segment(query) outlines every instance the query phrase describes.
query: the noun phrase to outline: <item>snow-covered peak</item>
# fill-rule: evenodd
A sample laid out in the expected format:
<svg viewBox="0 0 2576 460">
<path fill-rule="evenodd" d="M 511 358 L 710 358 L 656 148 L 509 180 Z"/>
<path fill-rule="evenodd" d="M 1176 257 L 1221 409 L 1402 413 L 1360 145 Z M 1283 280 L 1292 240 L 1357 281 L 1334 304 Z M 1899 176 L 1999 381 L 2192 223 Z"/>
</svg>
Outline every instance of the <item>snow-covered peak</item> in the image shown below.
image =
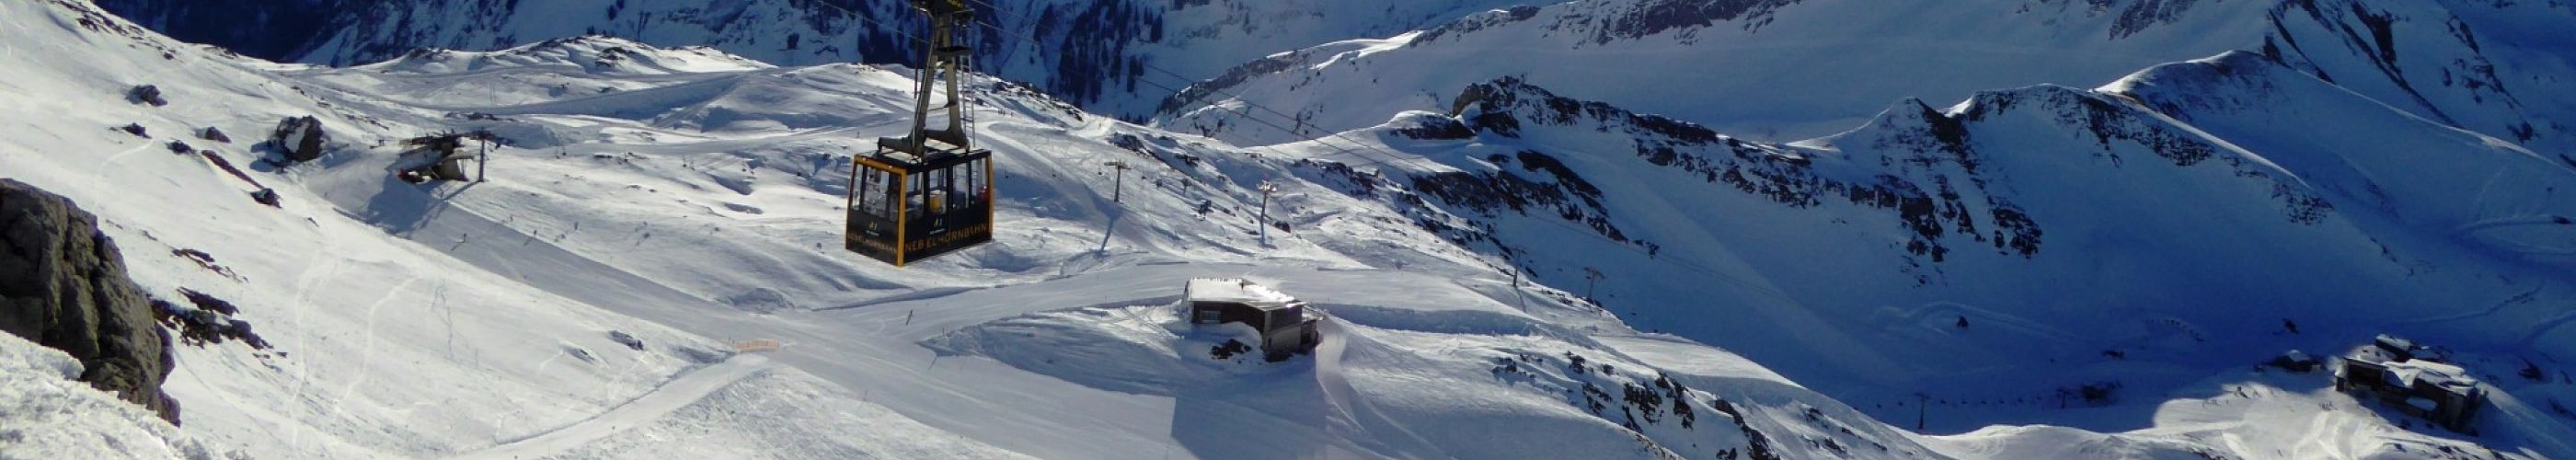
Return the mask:
<svg viewBox="0 0 2576 460">
<path fill-rule="evenodd" d="M 503 49 L 560 37 L 607 34 L 663 46 L 705 45 L 770 64 L 796 66 L 843 62 L 916 65 L 920 55 L 911 43 L 924 27 L 906 0 L 748 0 L 711 3 L 691 0 L 549 1 L 494 2 L 481 0 L 371 1 L 322 1 L 286 12 L 274 1 L 235 6 L 228 1 L 110 0 L 121 11 L 161 30 L 181 31 L 219 45 L 243 47 L 269 59 L 345 66 L 391 59 L 421 48 L 476 50 Z M 1032 83 L 1050 93 L 1104 114 L 1144 119 L 1170 90 L 1213 76 L 1234 65 L 1272 53 L 1346 39 L 1389 36 L 1428 27 L 1470 12 L 1512 5 L 1516 0 L 1414 0 L 1398 2 L 1346 0 L 1195 0 L 1171 2 L 1063 0 L 996 0 L 974 2 L 987 26 L 974 31 L 979 68 L 1004 78 Z M 246 19 L 231 11 L 253 11 L 255 24 L 276 29 L 263 35 L 237 32 Z"/>
<path fill-rule="evenodd" d="M 2576 169 L 2508 142 L 2416 116 L 2254 53 L 2235 53 L 2150 68 L 2097 91 L 2056 84 L 1980 92 L 1949 106 L 1902 100 L 1849 132 L 1785 145 L 1742 140 L 1693 123 L 1566 96 L 1513 77 L 1472 85 L 1462 101 L 1465 135 L 1407 113 L 1407 122 L 1346 133 L 1331 141 L 1282 146 L 1338 159 L 1351 149 L 1419 153 L 1436 167 L 1391 160 L 1380 171 L 1449 214 L 1421 225 L 1511 259 L 1549 284 L 1592 286 L 1600 303 L 1644 328 L 1713 340 L 1799 380 L 1886 420 L 1910 420 L 1920 392 L 1981 423 L 2012 421 L 2106 428 L 2121 424 L 2029 401 L 2110 381 L 2147 394 L 2199 391 L 2207 374 L 2144 372 L 2136 366 L 2231 367 L 2289 349 L 2327 349 L 2392 328 L 2492 352 L 2470 367 L 2520 366 L 2508 356 L 2569 345 L 2564 314 L 2543 306 L 2576 293 L 2558 277 L 2576 240 L 2566 193 L 2576 190 Z M 2485 445 L 2555 456 L 2564 423 L 2488 424 Z M 1951 440 L 1972 444 L 2026 436 L 2010 451 L 2043 456 L 2044 431 L 1987 430 Z M 2340 432 L 2328 441 L 2393 452 L 2375 439 L 2420 440 L 2419 435 Z M 2208 449 L 2150 435 L 2081 441 L 2191 451 Z M 2315 423 L 2405 423 L 2332 405 Z M 2547 379 L 2505 391 L 2526 398 L 2555 398 L 2568 387 Z M 2251 423 L 2211 429 L 2284 442 L 2310 434 L 2262 430 Z M 2324 387 L 2323 382 L 2266 379 L 2263 385 Z M 2548 411 L 2507 403 L 2505 412 Z M 2261 416 L 2231 408 L 2226 417 Z"/>
<path fill-rule="evenodd" d="M 1884 105 L 1901 99 L 1956 100 L 1977 91 L 2049 83 L 2086 85 L 2118 77 L 2146 66 L 2201 57 L 2260 41 L 2266 4 L 2259 2 L 2102 2 L 1982 0 L 1948 2 L 1587 0 L 1480 12 L 1419 34 L 1399 48 L 1306 52 L 1250 64 L 1180 96 L 1191 103 L 1166 103 L 1158 126 L 1258 145 L 1302 139 L 1283 130 L 1241 120 L 1232 98 L 1291 114 L 1318 132 L 1351 130 L 1403 110 L 1445 110 L 1463 87 L 1503 77 L 1515 77 L 1569 94 L 1703 123 L 1756 139 L 1783 141 L 1821 136 L 1858 126 Z"/>
<path fill-rule="evenodd" d="M 353 68 L 387 73 L 450 74 L 530 67 L 568 67 L 584 73 L 623 76 L 743 71 L 772 68 L 767 64 L 702 46 L 694 46 L 666 49 L 626 39 L 594 35 L 549 40 L 496 51 L 482 52 L 426 48 L 415 50 L 388 61 L 357 66 Z"/>
</svg>

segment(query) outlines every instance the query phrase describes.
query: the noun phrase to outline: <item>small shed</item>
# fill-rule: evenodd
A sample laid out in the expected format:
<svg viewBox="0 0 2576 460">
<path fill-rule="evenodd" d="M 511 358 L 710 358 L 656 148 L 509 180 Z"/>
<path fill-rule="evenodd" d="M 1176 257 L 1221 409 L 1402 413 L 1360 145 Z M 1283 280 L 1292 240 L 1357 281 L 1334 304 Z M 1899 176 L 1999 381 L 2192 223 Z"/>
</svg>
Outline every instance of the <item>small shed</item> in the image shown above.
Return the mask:
<svg viewBox="0 0 2576 460">
<path fill-rule="evenodd" d="M 1189 320 L 1194 324 L 1206 325 L 1242 323 L 1259 332 L 1262 338 L 1261 348 L 1269 362 L 1285 361 L 1291 354 L 1310 353 L 1321 342 L 1315 318 L 1307 314 L 1307 304 L 1270 288 L 1244 279 L 1191 279 L 1184 288 Z"/>
<path fill-rule="evenodd" d="M 2427 350 L 2409 341 L 2382 335 L 2372 344 L 2359 347 L 2344 357 L 2335 369 L 2335 386 L 2339 390 L 2363 399 L 2376 400 L 2404 414 L 2423 418 L 2455 431 L 2466 432 L 2479 408 L 2483 405 L 2485 395 L 2477 380 L 2461 367 L 2425 358 Z"/>
</svg>

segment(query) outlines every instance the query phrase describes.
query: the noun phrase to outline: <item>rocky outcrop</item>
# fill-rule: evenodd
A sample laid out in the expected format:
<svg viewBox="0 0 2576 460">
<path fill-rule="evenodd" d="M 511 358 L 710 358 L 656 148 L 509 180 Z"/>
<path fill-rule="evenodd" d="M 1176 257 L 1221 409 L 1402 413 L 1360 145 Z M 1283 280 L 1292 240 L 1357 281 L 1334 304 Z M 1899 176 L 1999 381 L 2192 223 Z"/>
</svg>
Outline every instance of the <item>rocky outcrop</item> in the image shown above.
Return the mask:
<svg viewBox="0 0 2576 460">
<path fill-rule="evenodd" d="M 319 120 L 311 116 L 284 118 L 276 127 L 272 133 L 271 144 L 284 155 L 288 162 L 302 162 L 316 160 L 322 155 L 329 141 L 328 136 Z"/>
<path fill-rule="evenodd" d="M 82 381 L 155 411 L 174 424 L 178 421 L 179 407 L 160 390 L 173 365 L 167 332 L 155 325 L 151 301 L 128 277 L 118 249 L 99 229 L 96 218 L 67 199 L 14 180 L 0 179 L 0 330 L 73 355 L 83 366 Z"/>
<path fill-rule="evenodd" d="M 219 143 L 228 143 L 232 142 L 231 137 L 219 129 L 211 126 L 200 131 L 199 136 L 202 139 Z"/>
<path fill-rule="evenodd" d="M 154 85 L 140 85 L 130 89 L 127 94 L 129 102 L 139 104 L 146 104 L 157 107 L 169 105 L 160 88 Z"/>
</svg>

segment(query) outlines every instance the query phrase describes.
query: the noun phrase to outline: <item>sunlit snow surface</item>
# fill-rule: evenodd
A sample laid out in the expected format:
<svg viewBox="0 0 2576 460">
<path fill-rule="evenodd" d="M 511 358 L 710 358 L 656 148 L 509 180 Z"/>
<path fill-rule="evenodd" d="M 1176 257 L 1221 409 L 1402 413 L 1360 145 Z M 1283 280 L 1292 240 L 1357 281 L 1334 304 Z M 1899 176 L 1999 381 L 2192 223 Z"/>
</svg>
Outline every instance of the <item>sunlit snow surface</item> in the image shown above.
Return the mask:
<svg viewBox="0 0 2576 460">
<path fill-rule="evenodd" d="M 147 291 L 166 297 L 182 286 L 231 299 L 277 348 L 263 353 L 232 345 L 181 348 L 167 390 L 186 406 L 183 433 L 255 458 L 469 457 L 888 458 L 1706 457 L 1764 449 L 1796 458 L 2149 456 L 2346 457 L 2442 452 L 2568 457 L 2566 418 L 2521 397 L 2566 398 L 2565 384 L 2510 383 L 2478 438 L 2436 430 L 2325 390 L 2324 379 L 2148 362 L 2106 373 L 2183 381 L 2112 407 L 2059 413 L 2067 427 L 1996 427 L 1940 438 L 1912 434 L 1882 402 L 1840 403 L 1740 355 L 1669 335 L 1636 332 L 1620 317 L 1559 290 L 1513 280 L 1500 261 L 1415 226 L 1442 213 L 1363 193 L 1319 165 L 1362 157 L 1315 144 L 1253 149 L 1106 120 L 992 81 L 975 79 L 977 129 L 1002 161 L 997 242 L 898 271 L 837 250 L 848 157 L 906 127 L 908 70 L 851 65 L 775 68 L 698 50 L 664 50 L 602 38 L 333 70 L 256 62 L 162 39 L 71 1 L 0 3 L 0 108 L 0 174 L 68 195 L 101 217 Z M 1214 358 L 1207 349 L 1225 335 L 1180 324 L 1171 304 L 1190 277 L 1248 277 L 1315 304 L 1326 323 L 1324 347 L 1282 364 Z M 489 183 L 417 185 L 395 181 L 387 170 L 404 137 L 487 128 L 515 142 L 496 151 Z M 1994 351 L 1907 366 L 1909 376 L 1960 376 L 1959 386 L 2008 383 L 2010 375 L 1939 372 L 2086 335 L 2035 319 L 1980 315 L 1969 345 Z M 1833 339 L 1863 331 L 1930 343 L 1950 335 L 1947 312 L 1995 311 L 1964 305 L 1863 317 L 1864 326 L 1796 319 L 1834 311 L 1760 313 L 1775 336 L 1818 335 L 1822 344 L 1898 343 Z M 319 115 L 336 138 L 336 151 L 311 165 L 263 166 L 254 144 L 282 116 Z M 1484 151 L 1520 146 L 1398 141 L 1378 130 L 1357 132 L 1420 157 L 1362 168 L 1391 174 L 1469 170 Z M 195 157 L 168 154 L 171 139 L 217 153 L 284 196 L 282 209 L 252 203 L 250 186 Z M 1283 184 L 1268 210 L 1292 229 L 1261 238 L 1256 222 L 1263 181 Z M 124 101 L 129 85 L 158 84 L 173 103 L 157 108 Z M 167 254 L 180 248 L 210 252 L 232 277 Z M 1819 347 L 1798 368 L 1889 359 L 1839 356 Z M 1108 161 L 1139 163 L 1114 202 Z M 736 355 L 733 344 L 761 339 L 785 344 L 778 351 Z M 2473 367 L 2509 373 L 2508 357 L 2471 355 Z M 1618 251 L 1558 228 L 1572 250 Z M 232 134 L 231 144 L 191 136 L 208 125 Z M 1975 409 L 1935 407 L 1934 417 L 1976 418 Z M 148 127 L 150 139 L 108 130 L 131 122 Z M 639 337 L 642 351 L 617 342 L 611 330 Z M 2114 88 L 2151 96 L 2152 80 Z M 1858 155 L 1849 145 L 1810 153 Z M 607 48 L 629 57 L 601 64 Z"/>
</svg>

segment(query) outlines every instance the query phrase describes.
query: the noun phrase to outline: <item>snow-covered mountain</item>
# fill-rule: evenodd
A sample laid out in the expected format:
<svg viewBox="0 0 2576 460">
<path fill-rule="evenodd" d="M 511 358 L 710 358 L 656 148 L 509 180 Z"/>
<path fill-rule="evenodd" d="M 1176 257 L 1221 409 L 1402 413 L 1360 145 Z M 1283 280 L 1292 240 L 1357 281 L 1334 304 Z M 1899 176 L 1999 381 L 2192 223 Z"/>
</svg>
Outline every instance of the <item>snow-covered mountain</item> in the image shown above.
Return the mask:
<svg viewBox="0 0 2576 460">
<path fill-rule="evenodd" d="M 2288 52 L 2223 52 L 2230 41 L 2302 36 L 2233 28 L 2301 9 L 2229 2 L 2031 2 L 2032 13 L 2092 29 L 2000 28 L 1997 35 L 2074 36 L 2069 57 L 2122 49 L 2176 53 L 2171 59 L 2109 56 L 2038 75 L 2087 81 L 1973 87 L 1975 72 L 1917 94 L 1959 104 L 1881 101 L 1838 134 L 1790 143 L 1756 141 L 1701 124 L 1688 98 L 1615 99 L 1616 80 L 1543 80 L 1549 65 L 1446 83 L 1421 106 L 1346 80 L 1308 90 L 1364 89 L 1334 100 L 1385 104 L 1305 121 L 1336 136 L 1254 147 L 1097 116 L 1031 87 L 976 76 L 970 106 L 1002 169 L 996 243 L 898 270 L 836 250 L 848 157 L 906 126 L 912 75 L 903 68 L 761 59 L 605 37 L 545 39 L 486 52 L 406 51 L 343 69 L 270 63 L 166 39 L 76 0 L 0 3 L 0 108 L 0 174 L 68 195 L 101 217 L 146 291 L 190 289 L 230 299 L 276 348 L 182 347 L 165 391 L 188 406 L 178 435 L 146 418 L 11 403 L 75 388 L 42 379 L 34 392 L 0 392 L 0 407 L 46 407 L 34 420 L 82 420 L 118 444 L 274 458 L 431 457 L 1383 458 L 2152 458 L 2573 457 L 2564 351 L 2576 348 L 2570 305 L 2576 163 L 2463 122 L 2503 106 L 2493 93 L 2446 93 L 2411 84 L 2428 102 L 2408 107 Z M 2325 377 L 2248 368 L 2289 348 L 2331 353 L 2384 331 L 2445 345 L 2497 395 L 2473 435 L 2435 428 L 2330 389 Z M 1209 354 L 1227 336 L 1185 325 L 1171 304 L 1184 278 L 1250 277 L 1314 302 L 1325 319 L 1325 347 L 1280 365 Z M 1714 45 L 1619 48 L 1744 19 L 1781 31 L 1800 7 L 1989 21 L 1995 12 L 1868 8 L 1809 2 L 1646 2 L 1567 56 L 1673 55 Z M 501 134 L 489 183 L 414 185 L 392 178 L 403 138 L 476 128 Z M 1402 74 L 1438 59 L 1386 60 L 1427 36 L 1471 37 L 1458 24 L 1391 42 L 1347 41 L 1275 61 L 1388 64 L 1339 72 Z M 2526 12 L 2467 21 L 2488 54 L 2548 63 L 2548 16 Z M 255 138 L 287 116 L 318 117 L 336 142 L 320 161 L 282 167 Z M 61 360 L 3 342 L 0 368 L 59 369 Z M 2213 46 L 2203 54 L 2095 38 L 2096 34 Z M 101 456 L 98 444 L 44 444 L 38 456 Z M 1263 182 L 1278 184 L 1268 239 L 1257 222 Z M 1895 22 L 1823 31 L 1933 34 Z M 158 85 L 168 106 L 128 102 L 137 84 Z M 245 192 L 274 186 L 283 205 L 260 206 Z M 1547 6 L 1470 17 L 1507 19 L 1573 7 Z M 1287 26 L 1295 42 L 1336 35 Z M 169 155 L 172 140 L 213 155 Z M 244 139 L 200 140 L 206 126 Z M 1111 160 L 1143 167 L 1112 179 Z"/>
<path fill-rule="evenodd" d="M 29 404 L 67 386 L 47 374 L 1 395 L 13 421 L 100 429 L 6 443 L 12 456 L 156 455 L 107 446 L 184 445 L 196 457 L 685 457 L 1125 458 L 1141 452 L 1207 457 L 1829 457 L 1854 448 L 1889 456 L 1942 455 L 1924 442 L 1724 352 L 1670 336 L 1637 333 L 1594 306 L 1544 286 L 1511 283 L 1486 258 L 1402 223 L 1404 216 L 1302 179 L 1288 161 L 1090 115 L 1021 87 L 978 78 L 977 118 L 1002 158 L 1005 226 L 997 243 L 902 270 L 874 264 L 834 248 L 847 160 L 868 138 L 900 130 L 910 82 L 902 70 L 853 65 L 777 68 L 699 52 L 602 39 L 562 40 L 493 53 L 426 53 L 379 65 L 333 69 L 250 60 L 164 39 L 75 0 L 0 3 L 10 78 L 0 80 L 0 100 L 14 111 L 0 140 L 0 172 L 73 198 L 123 247 L 137 282 L 156 296 L 186 288 L 229 300 L 274 348 L 212 344 L 181 347 L 166 391 L 187 404 L 181 437 L 146 417 L 98 420 L 88 405 Z M 1168 305 L 1186 278 L 1247 276 L 1304 296 L 1328 317 L 1324 349 L 1281 365 L 1215 358 Z M 492 181 L 414 186 L 390 174 L 402 139 L 441 131 L 492 129 L 511 143 L 493 152 Z M 314 115 L 335 140 L 321 160 L 287 166 L 254 135 L 281 118 Z M 1292 228 L 1263 243 L 1251 215 L 1263 180 L 1285 191 L 1270 204 Z M 1121 202 L 1100 164 L 1111 159 L 1153 165 L 1130 177 Z M 10 345 L 10 368 L 59 369 L 61 360 Z M 133 86 L 152 83 L 167 105 L 126 100 Z M 199 137 L 206 128 L 235 133 L 232 141 Z M 247 193 L 273 187 L 277 208 Z"/>
<path fill-rule="evenodd" d="M 2260 42 L 2266 5 L 2256 1 L 2207 2 L 2007 0 L 1912 2 L 1829 0 L 1591 0 L 1556 2 L 1484 12 L 1412 34 L 1317 47 L 1246 64 L 1163 104 L 1158 122 L 1167 128 L 1259 143 L 1303 139 L 1275 129 L 1242 123 L 1226 101 L 1237 98 L 1295 114 L 1323 133 L 1359 128 L 1402 110 L 1448 111 L 1461 88 L 1510 76 L 1575 95 L 1710 125 L 1722 131 L 1785 141 L 1832 134 L 1866 122 L 1877 109 L 1900 99 L 1957 100 L 1977 91 L 2042 83 L 2077 84 L 2105 81 L 2147 66 L 2202 57 Z"/>
<path fill-rule="evenodd" d="M 186 42 L 217 45 L 234 52 L 273 60 L 292 55 L 320 38 L 328 29 L 333 14 L 355 2 L 343 0 L 102 0 L 93 2 L 107 11 L 127 17 L 137 24 Z"/>
<path fill-rule="evenodd" d="M 2255 51 L 2411 113 L 2526 145 L 2538 151 L 2576 157 L 2576 95 L 2563 80 L 2576 60 L 2565 29 L 2576 23 L 2576 5 L 2562 1 L 2494 2 L 2461 0 L 2343 1 L 2144 1 L 1975 0 L 1955 2 L 1590 0 L 1485 12 L 1415 34 L 1321 46 L 1245 64 L 1164 103 L 1156 120 L 1165 128 L 1263 144 L 1364 127 L 1402 110 L 1447 111 L 1465 86 L 1510 76 L 1578 97 L 1701 123 L 1758 140 L 1789 141 L 1835 133 L 1866 121 L 1883 105 L 1906 98 L 1951 102 L 1984 90 L 2042 84 L 2090 86 L 2149 66 L 2239 50 Z M 1294 134 L 1246 121 L 1237 99 L 1293 115 L 1314 132 Z"/>
<path fill-rule="evenodd" d="M 718 2 L 658 0 L 586 0 L 533 2 L 482 0 L 308 0 L 311 4 L 281 9 L 278 2 L 107 0 L 100 4 L 152 28 L 201 42 L 240 49 L 262 58 L 332 65 L 352 65 L 389 59 L 423 48 L 495 50 L 577 35 L 604 34 L 667 47 L 705 46 L 769 63 L 794 66 L 847 62 L 918 64 L 911 42 L 925 26 L 906 0 L 753 0 Z M 977 67 L 999 77 L 1027 82 L 1091 110 L 1136 119 L 1148 118 L 1161 98 L 1194 81 L 1213 77 L 1230 67 L 1274 52 L 1353 38 L 1386 36 L 1441 23 L 1477 11 L 1514 4 L 1503 0 L 1421 0 L 1397 2 L 1358 2 L 1339 0 L 1191 0 L 1187 1 L 977 0 L 971 5 L 985 11 Z M 267 33 L 241 33 L 243 16 L 288 23 Z"/>
<path fill-rule="evenodd" d="M 2284 319 L 2338 317 L 2361 329 L 2400 326 L 2510 353 L 2567 349 L 2565 272 L 2575 231 L 2564 203 L 2576 161 L 2560 137 L 2566 60 L 2563 30 L 2576 30 L 2576 9 L 2562 3 L 2370 2 L 2060 4 L 2045 2 L 1955 2 L 1897 7 L 1851 2 L 1576 2 L 1487 13 L 1419 34 L 1309 49 L 1253 64 L 1177 98 L 1241 96 L 1205 105 L 1174 104 L 1161 126 L 1255 143 L 1301 139 L 1410 110 L 1463 111 L 1461 125 L 1416 111 L 1386 125 L 1280 147 L 1333 157 L 1424 155 L 1437 162 L 1394 161 L 1367 172 L 1454 214 L 1420 224 L 1517 260 L 1550 285 L 1601 285 L 1601 301 L 1641 325 L 1723 344 L 1834 395 L 1887 398 L 1964 384 L 2029 393 L 2067 382 L 1964 382 L 1958 358 L 1995 352 L 1995 374 L 2017 380 L 2082 359 L 2123 367 L 2141 353 L 2103 354 L 2157 336 L 2248 338 L 2253 344 L 2183 347 L 2182 359 L 2254 360 L 2283 349 L 2322 346 L 2276 335 Z M 1904 329 L 1983 315 L 2051 330 L 1984 344 Z M 1858 130 L 1792 143 L 1754 142 L 1727 129 L 1755 129 L 1754 140 L 1873 112 Z M 2221 52 L 2232 42 L 2248 51 L 2084 80 L 2063 80 L 2172 52 Z M 1943 95 L 1958 90 L 1957 106 L 1836 99 L 1853 93 Z M 1241 100 L 1290 111 L 1315 133 L 1285 135 L 1286 116 L 1245 109 Z M 2142 161 L 2186 167 L 2183 177 L 2140 179 Z M 2060 84 L 1966 94 L 1974 89 L 2055 81 Z M 1777 326 L 1785 322 L 1843 331 L 1852 337 Z M 2034 357 L 2025 350 L 2042 344 L 2062 355 Z M 2004 44 L 2052 44 L 1989 54 Z M 2080 154 L 2101 164 L 2061 163 Z"/>
<path fill-rule="evenodd" d="M 2499 355 L 2496 369 L 2518 368 L 2510 356 L 2569 349 L 2567 268 L 2576 227 L 2564 223 L 2576 169 L 2511 144 L 2411 117 L 2254 55 L 2242 53 L 2152 69 L 2098 90 L 2045 86 L 1985 93 L 1955 106 L 1901 103 L 1859 130 L 1790 145 L 1742 141 L 1694 125 L 1564 97 L 1514 79 L 1488 83 L 1461 127 L 1377 130 L 1359 138 L 1391 151 L 1425 152 L 1439 163 L 1394 162 L 1375 175 L 1455 214 L 1423 225 L 1512 259 L 1552 285 L 1584 285 L 1587 268 L 1603 272 L 1596 298 L 1635 324 L 1722 344 L 1838 397 L 1892 402 L 1921 391 L 1983 399 L 2015 399 L 2086 381 L 2118 380 L 2133 388 L 2167 388 L 2208 377 L 2183 368 L 2221 368 L 2392 328 Z M 2060 411 L 2023 407 L 1967 419 L 2083 424 Z M 2328 116 L 2356 129 L 2349 136 L 2321 136 L 2274 119 Z M 2296 321 L 2302 333 L 2284 333 L 2284 320 Z"/>
</svg>

